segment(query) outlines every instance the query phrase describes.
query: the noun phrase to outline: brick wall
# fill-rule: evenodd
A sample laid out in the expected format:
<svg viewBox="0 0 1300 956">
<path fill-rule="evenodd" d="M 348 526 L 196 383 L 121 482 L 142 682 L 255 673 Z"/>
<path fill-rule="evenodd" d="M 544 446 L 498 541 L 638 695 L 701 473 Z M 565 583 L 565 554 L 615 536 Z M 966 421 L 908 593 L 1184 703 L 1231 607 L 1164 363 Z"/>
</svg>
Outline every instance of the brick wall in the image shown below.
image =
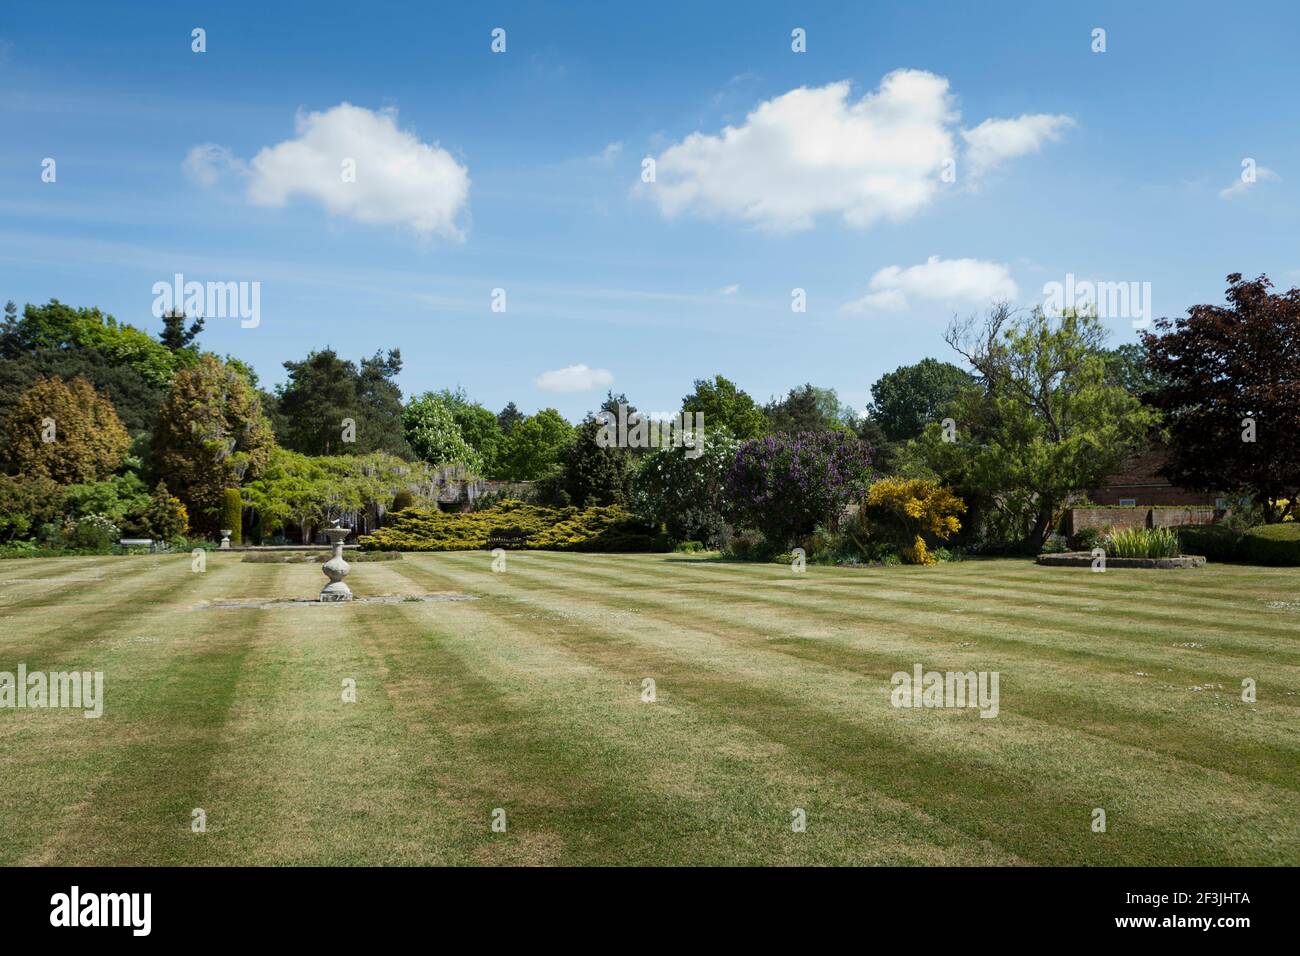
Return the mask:
<svg viewBox="0 0 1300 956">
<path fill-rule="evenodd" d="M 1158 507 L 1075 508 L 1068 510 L 1065 525 L 1068 533 L 1072 535 L 1085 528 L 1174 527 L 1185 525 L 1213 524 L 1217 514 L 1213 507 L 1196 506 L 1180 507 Z"/>
<path fill-rule="evenodd" d="M 1114 508 L 1077 508 L 1068 510 L 1066 523 L 1067 533 L 1073 535 L 1085 528 L 1099 528 L 1108 527 L 1121 528 L 1146 527 L 1150 508 L 1118 507 Z"/>
<path fill-rule="evenodd" d="M 1204 525 L 1214 523 L 1218 512 L 1211 506 L 1192 506 L 1188 507 L 1155 507 L 1150 510 L 1150 527 L 1174 527 L 1184 525 Z"/>
</svg>

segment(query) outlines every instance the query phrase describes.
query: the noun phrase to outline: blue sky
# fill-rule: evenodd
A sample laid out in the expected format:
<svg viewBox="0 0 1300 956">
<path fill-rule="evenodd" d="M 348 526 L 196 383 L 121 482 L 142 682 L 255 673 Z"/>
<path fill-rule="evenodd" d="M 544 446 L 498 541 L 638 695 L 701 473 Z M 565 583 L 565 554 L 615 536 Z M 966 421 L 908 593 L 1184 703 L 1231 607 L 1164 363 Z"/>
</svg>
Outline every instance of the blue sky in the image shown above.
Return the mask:
<svg viewBox="0 0 1300 956">
<path fill-rule="evenodd" d="M 1288 3 L 1252 3 L 1248 16 L 1218 4 L 39 4 L 0 11 L 0 299 L 98 305 L 123 320 L 155 330 L 152 286 L 180 271 L 190 280 L 261 282 L 261 324 L 243 329 L 236 319 L 210 319 L 202 343 L 251 362 L 268 386 L 283 379 L 283 360 L 329 345 L 353 359 L 381 348 L 401 347 L 407 393 L 459 384 L 495 410 L 511 399 L 526 411 L 552 405 L 576 419 L 605 395 L 605 375 L 587 374 L 591 389 L 556 393 L 537 383 L 545 373 L 580 366 L 607 373 L 644 410 L 675 410 L 694 379 L 722 372 L 762 401 L 808 380 L 860 407 L 881 373 L 926 356 L 947 357 L 942 329 L 953 314 L 980 310 L 989 293 L 1013 289 L 1021 306 L 1041 300 L 1044 282 L 1082 279 L 1150 283 L 1155 316 L 1181 314 L 1191 303 L 1221 301 L 1225 275 L 1267 273 L 1281 286 L 1300 283 L 1300 10 Z M 382 182 L 363 161 L 352 193 L 325 182 L 314 188 L 299 158 L 377 146 L 347 142 L 368 130 L 393 141 L 402 175 Z M 930 165 L 934 136 L 956 145 L 956 182 L 938 182 Z M 899 160 L 871 137 L 888 132 L 923 158 Z M 1128 318 L 1109 319 L 1115 344 L 1135 338 Z M 643 157 L 660 163 L 658 182 L 640 185 Z M 791 312 L 791 289 L 807 290 L 807 312 Z M 191 29 L 206 30 L 207 52 L 191 52 Z M 506 29 L 506 52 L 489 50 L 493 28 Z M 805 29 L 807 52 L 791 51 L 791 29 Z M 1106 29 L 1106 52 L 1091 52 L 1093 28 Z M 1240 183 L 1243 158 L 1260 170 L 1249 187 Z M 55 158 L 58 178 L 42 182 L 42 159 Z M 947 116 L 926 118 L 940 87 Z M 494 288 L 506 290 L 503 314 L 490 309 Z M 185 163 L 204 144 L 225 150 Z"/>
</svg>

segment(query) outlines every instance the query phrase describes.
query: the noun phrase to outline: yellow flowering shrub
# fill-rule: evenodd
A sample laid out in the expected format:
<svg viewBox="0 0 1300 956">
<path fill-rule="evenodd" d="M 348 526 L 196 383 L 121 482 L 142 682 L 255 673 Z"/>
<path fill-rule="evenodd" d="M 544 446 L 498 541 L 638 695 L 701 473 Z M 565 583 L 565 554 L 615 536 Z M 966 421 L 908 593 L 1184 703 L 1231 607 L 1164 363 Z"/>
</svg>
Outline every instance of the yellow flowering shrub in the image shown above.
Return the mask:
<svg viewBox="0 0 1300 956">
<path fill-rule="evenodd" d="M 372 534 L 360 537 L 359 542 L 364 550 L 417 551 L 483 550 L 491 536 L 500 533 L 523 534 L 527 539 L 527 548 L 537 550 L 610 552 L 667 551 L 668 543 L 657 529 L 646 525 L 625 509 L 617 505 L 594 507 L 583 510 L 575 507 L 553 508 L 527 504 L 509 498 L 488 509 L 470 512 L 443 512 L 409 508 L 387 515 L 386 524 Z"/>
<path fill-rule="evenodd" d="M 961 529 L 959 515 L 966 513 L 966 507 L 962 499 L 936 482 L 924 479 L 891 477 L 877 481 L 870 488 L 859 516 L 868 533 L 890 539 L 898 543 L 904 562 L 916 564 L 932 564 L 937 562 L 926 543 L 925 536 L 944 541 Z"/>
<path fill-rule="evenodd" d="M 901 554 L 905 563 L 913 564 L 928 565 L 937 563 L 937 559 L 929 552 L 923 538 L 917 535 L 912 546 L 902 549 Z"/>
</svg>

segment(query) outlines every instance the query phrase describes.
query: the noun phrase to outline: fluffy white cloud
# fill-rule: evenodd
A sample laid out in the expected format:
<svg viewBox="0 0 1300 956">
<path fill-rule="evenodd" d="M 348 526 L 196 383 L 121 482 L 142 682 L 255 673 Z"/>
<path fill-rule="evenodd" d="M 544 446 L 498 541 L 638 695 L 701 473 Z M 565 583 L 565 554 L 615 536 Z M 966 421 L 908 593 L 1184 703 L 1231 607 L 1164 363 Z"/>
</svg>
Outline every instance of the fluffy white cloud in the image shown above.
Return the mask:
<svg viewBox="0 0 1300 956">
<path fill-rule="evenodd" d="M 373 111 L 344 102 L 323 112 L 298 113 L 295 123 L 296 137 L 260 151 L 249 163 L 248 198 L 259 205 L 280 206 L 297 194 L 318 201 L 333 214 L 347 216 L 368 224 L 403 224 L 424 235 L 437 234 L 456 239 L 464 237 L 457 220 L 467 204 L 470 181 L 467 169 L 442 148 L 421 142 L 416 136 L 397 127 L 395 110 Z M 355 167 L 355 182 L 346 175 L 349 160 Z"/>
<path fill-rule="evenodd" d="M 536 379 L 536 385 L 543 390 L 554 392 L 572 392 L 587 391 L 612 385 L 614 381 L 612 374 L 606 369 L 593 369 L 582 363 L 556 370 L 546 371 Z"/>
<path fill-rule="evenodd" d="M 740 291 L 741 286 L 738 284 L 731 284 L 723 287 L 718 290 L 719 294 L 726 296 L 735 295 Z"/>
<path fill-rule="evenodd" d="M 1245 193 L 1259 182 L 1279 180 L 1280 178 L 1274 171 L 1266 167 L 1259 166 L 1254 169 L 1255 177 L 1253 181 L 1248 181 L 1239 177 L 1236 181 L 1219 192 L 1219 198 L 1226 200 L 1230 200 Z"/>
<path fill-rule="evenodd" d="M 1065 130 L 1074 125 L 1074 121 L 1066 115 L 1026 114 L 1013 119 L 987 119 L 974 128 L 963 130 L 961 134 L 966 144 L 966 160 L 970 175 L 977 177 L 1004 161 L 1040 151 L 1044 143 L 1060 141 Z"/>
<path fill-rule="evenodd" d="M 852 227 L 864 228 L 883 218 L 902 221 L 930 203 L 939 190 L 945 161 L 958 158 L 957 114 L 946 78 L 921 70 L 900 69 L 884 76 L 878 89 L 852 102 L 848 80 L 816 88 L 799 88 L 759 104 L 740 126 L 727 126 L 717 135 L 694 132 L 656 157 L 656 182 L 639 184 L 636 191 L 653 199 L 666 217 L 685 213 L 738 219 L 772 231 L 785 232 L 811 228 L 819 215 L 838 214 Z M 1016 120 L 988 121 L 970 132 L 969 147 L 978 158 L 981 173 L 1000 159 L 1022 154 L 1069 123 L 1065 117 L 1022 117 Z"/>
<path fill-rule="evenodd" d="M 886 267 L 876 272 L 870 281 L 868 294 L 843 306 L 843 311 L 858 312 L 905 311 L 914 300 L 981 305 L 997 301 L 1014 300 L 1019 293 L 1006 265 L 969 258 L 945 260 L 933 255 L 923 263 L 904 268 L 896 265 Z"/>
<path fill-rule="evenodd" d="M 182 170 L 187 177 L 204 188 L 211 188 L 224 176 L 230 173 L 246 173 L 246 164 L 234 156 L 228 148 L 214 143 L 205 143 L 191 147 L 182 163 Z"/>
</svg>

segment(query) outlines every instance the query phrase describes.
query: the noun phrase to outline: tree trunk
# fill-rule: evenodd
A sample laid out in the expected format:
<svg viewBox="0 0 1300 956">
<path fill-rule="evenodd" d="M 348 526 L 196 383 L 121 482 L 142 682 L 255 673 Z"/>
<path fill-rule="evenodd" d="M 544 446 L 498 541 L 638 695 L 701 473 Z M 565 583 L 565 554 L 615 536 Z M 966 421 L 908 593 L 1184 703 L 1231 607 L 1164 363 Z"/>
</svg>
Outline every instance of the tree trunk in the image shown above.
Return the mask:
<svg viewBox="0 0 1300 956">
<path fill-rule="evenodd" d="M 1043 545 L 1052 530 L 1052 519 L 1055 510 L 1051 503 L 1045 503 L 1040 506 L 1030 538 L 1030 542 L 1036 551 Z"/>
</svg>

